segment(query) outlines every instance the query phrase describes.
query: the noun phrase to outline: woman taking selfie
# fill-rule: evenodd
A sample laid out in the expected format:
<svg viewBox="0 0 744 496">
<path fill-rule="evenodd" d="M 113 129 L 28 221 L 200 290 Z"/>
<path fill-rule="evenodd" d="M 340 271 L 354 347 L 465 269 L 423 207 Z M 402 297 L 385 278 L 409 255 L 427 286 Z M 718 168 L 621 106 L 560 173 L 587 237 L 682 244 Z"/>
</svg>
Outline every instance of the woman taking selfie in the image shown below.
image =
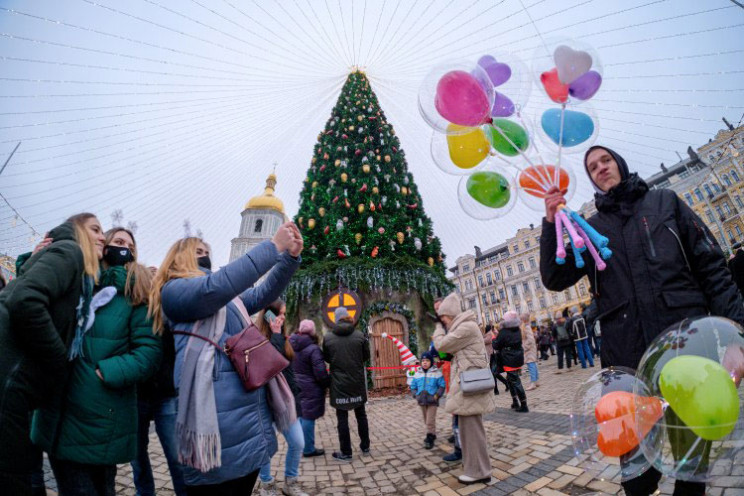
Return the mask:
<svg viewBox="0 0 744 496">
<path fill-rule="evenodd" d="M 70 348 L 71 373 L 66 385 L 62 402 L 39 410 L 34 414 L 31 439 L 47 453 L 56 479 L 60 496 L 75 495 L 93 495 L 106 496 L 115 494 L 116 464 L 129 462 L 136 454 L 136 384 L 150 377 L 159 364 L 161 351 L 160 338 L 152 333 L 152 325 L 147 316 L 147 305 L 151 282 L 151 273 L 137 262 L 137 250 L 133 232 L 120 227 L 106 232 L 100 273 L 90 305 L 91 310 L 88 325 L 76 335 Z"/>
<path fill-rule="evenodd" d="M 53 241 L 29 257 L 21 266 L 17 276 L 0 294 L 0 386 L 4 395 L 0 407 L 0 486 L 3 492 L 22 495 L 31 494 L 31 472 L 35 464 L 34 450 L 30 440 L 30 415 L 34 409 L 60 400 L 69 365 L 68 348 L 76 334 L 82 331 L 86 322 L 95 278 L 98 272 L 98 259 L 103 255 L 104 233 L 98 220 L 93 214 L 83 213 L 70 218 L 63 224 L 51 230 L 49 234 Z"/>
<path fill-rule="evenodd" d="M 187 495 L 236 495 L 245 496 L 251 493 L 261 466 L 265 464 L 276 451 L 277 445 L 272 425 L 273 417 L 267 404 L 266 385 L 248 392 L 226 353 L 206 340 L 210 341 L 222 348 L 228 338 L 239 334 L 247 325 L 247 314 L 258 311 L 278 297 L 299 265 L 302 239 L 298 229 L 290 222 L 280 227 L 272 240 L 263 242 L 241 257 L 214 273 L 203 266 L 211 266 L 208 247 L 201 239 L 192 237 L 180 240 L 171 247 L 155 277 L 150 300 L 150 312 L 156 329 L 161 329 L 165 320 L 173 331 L 176 353 L 174 380 L 179 393 L 176 433 L 180 461 L 184 466 L 184 477 Z M 253 284 L 274 266 L 262 285 L 252 289 Z"/>
</svg>

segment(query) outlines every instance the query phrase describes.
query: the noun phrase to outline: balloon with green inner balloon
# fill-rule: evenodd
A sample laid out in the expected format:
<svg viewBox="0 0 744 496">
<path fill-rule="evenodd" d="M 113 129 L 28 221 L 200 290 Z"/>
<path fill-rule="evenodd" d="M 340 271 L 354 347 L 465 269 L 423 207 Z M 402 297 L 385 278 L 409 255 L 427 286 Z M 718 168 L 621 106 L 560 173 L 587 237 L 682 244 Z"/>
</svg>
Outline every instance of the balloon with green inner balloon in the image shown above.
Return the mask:
<svg viewBox="0 0 744 496">
<path fill-rule="evenodd" d="M 728 371 L 718 363 L 708 358 L 691 355 L 681 355 L 670 360 L 664 366 L 659 377 L 659 386 L 664 398 L 672 409 L 691 431 L 701 438 L 711 441 L 721 439 L 732 432 L 738 420 L 740 407 L 736 387 Z"/>
<path fill-rule="evenodd" d="M 458 187 L 458 200 L 465 213 L 476 219 L 485 220 L 501 217 L 509 213 L 516 203 L 517 198 L 514 180 L 501 172 L 486 169 L 474 172 L 468 176 L 462 178 Z"/>
<path fill-rule="evenodd" d="M 490 125 L 486 126 L 488 137 L 491 144 L 495 151 L 507 157 L 514 157 L 525 151 L 529 147 L 530 141 L 529 136 L 525 128 L 516 122 L 503 118 L 496 118 Z"/>
</svg>

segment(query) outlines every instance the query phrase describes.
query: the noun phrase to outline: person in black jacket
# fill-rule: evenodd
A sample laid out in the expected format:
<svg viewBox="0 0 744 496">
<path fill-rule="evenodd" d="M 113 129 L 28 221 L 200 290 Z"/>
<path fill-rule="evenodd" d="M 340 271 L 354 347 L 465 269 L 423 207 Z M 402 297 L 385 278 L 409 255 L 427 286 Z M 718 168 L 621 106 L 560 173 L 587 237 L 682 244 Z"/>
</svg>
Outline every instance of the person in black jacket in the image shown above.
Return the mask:
<svg viewBox="0 0 744 496">
<path fill-rule="evenodd" d="M 570 324 L 566 319 L 561 312 L 556 312 L 555 317 L 555 321 L 551 329 L 551 334 L 557 346 L 557 360 L 558 370 L 556 374 L 562 373 L 563 365 L 565 356 L 566 367 L 570 372 L 573 358 L 574 344 Z"/>
<path fill-rule="evenodd" d="M 732 275 L 732 277 L 738 288 L 740 293 L 744 296 L 744 251 L 740 242 L 733 245 L 732 249 L 734 253 L 728 262 L 728 267 Z"/>
<path fill-rule="evenodd" d="M 524 352 L 522 344 L 522 340 L 519 315 L 514 311 L 510 311 L 504 314 L 502 327 L 492 345 L 494 349 L 500 356 L 500 360 L 506 373 L 507 378 L 508 388 L 512 395 L 513 402 L 511 408 L 519 412 L 529 412 L 526 399 L 526 394 L 520 379 L 521 368 L 524 364 Z"/>
<path fill-rule="evenodd" d="M 368 422 L 365 407 L 367 399 L 365 364 L 370 358 L 370 351 L 368 339 L 359 331 L 354 329 L 354 322 L 345 307 L 338 307 L 335 311 L 335 324 L 329 333 L 324 337 L 323 354 L 325 361 L 329 363 L 331 376 L 330 405 L 336 409 L 340 446 L 341 450 L 332 454 L 335 459 L 348 462 L 352 460 L 352 450 L 348 419 L 348 410 L 353 410 L 357 420 L 360 443 L 360 448 L 364 454 L 369 453 L 370 445 Z"/>
<path fill-rule="evenodd" d="M 555 260 L 557 242 L 553 223 L 557 207 L 565 202 L 561 191 L 554 187 L 545 195 L 546 213 L 541 241 L 540 269 L 543 283 L 550 291 L 561 291 L 577 283 L 581 277 L 587 275 L 598 306 L 597 318 L 602 332 L 601 362 L 603 367 L 624 366 L 635 369 L 650 342 L 668 327 L 685 318 L 709 314 L 725 317 L 744 325 L 744 307 L 741 296 L 726 267 L 724 256 L 714 237 L 702 221 L 673 191 L 666 189 L 649 190 L 648 185 L 635 173 L 631 174 L 624 159 L 612 150 L 601 146 L 593 146 L 585 153 L 584 162 L 586 171 L 596 190 L 595 202 L 598 212 L 587 222 L 609 239 L 609 248 L 614 252 L 604 271 L 598 271 L 592 258 L 586 255 L 584 268 L 576 268 L 572 253 L 568 252 L 565 264 L 559 266 Z M 661 473 L 652 468 L 640 477 L 622 484 L 629 496 L 652 494 L 656 490 Z M 703 483 L 676 481 L 674 494 L 702 495 L 706 491 Z"/>
<path fill-rule="evenodd" d="M 596 300 L 592 299 L 589 305 L 584 308 L 582 315 L 585 321 L 590 342 L 590 348 L 594 355 L 598 357 L 600 353 L 600 337 L 596 334 L 594 326 L 597 314 L 597 307 Z"/>
</svg>

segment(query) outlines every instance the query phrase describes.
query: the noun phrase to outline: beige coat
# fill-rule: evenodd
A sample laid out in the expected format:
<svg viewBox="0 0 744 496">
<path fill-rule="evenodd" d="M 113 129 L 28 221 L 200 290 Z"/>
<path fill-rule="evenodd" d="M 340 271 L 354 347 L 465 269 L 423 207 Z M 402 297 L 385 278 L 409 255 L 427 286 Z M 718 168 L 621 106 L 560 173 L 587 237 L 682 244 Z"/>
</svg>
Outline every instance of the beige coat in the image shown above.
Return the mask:
<svg viewBox="0 0 744 496">
<path fill-rule="evenodd" d="M 489 363 L 482 333 L 478 327 L 475 314 L 471 311 L 466 311 L 456 316 L 451 325 L 451 329 L 446 333 L 442 326 L 438 325 L 432 338 L 435 348 L 440 352 L 453 354 L 450 378 L 450 387 L 445 406 L 446 413 L 466 416 L 487 414 L 495 410 L 496 406 L 495 396 L 491 390 L 476 395 L 464 396 L 460 389 L 460 381 L 459 376 L 461 371 L 489 367 Z"/>
<path fill-rule="evenodd" d="M 524 353 L 524 364 L 530 363 L 537 362 L 537 347 L 536 342 L 533 331 L 528 324 L 523 324 L 521 328 L 522 342 Z"/>
</svg>

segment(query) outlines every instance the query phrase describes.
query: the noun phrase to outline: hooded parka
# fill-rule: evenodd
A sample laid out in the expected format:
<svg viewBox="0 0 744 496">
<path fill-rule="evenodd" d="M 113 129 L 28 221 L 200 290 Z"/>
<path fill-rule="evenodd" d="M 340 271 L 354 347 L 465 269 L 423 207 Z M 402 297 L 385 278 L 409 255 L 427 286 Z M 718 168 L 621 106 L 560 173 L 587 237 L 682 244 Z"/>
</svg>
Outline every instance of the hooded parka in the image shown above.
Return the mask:
<svg viewBox="0 0 744 496">
<path fill-rule="evenodd" d="M 293 368 L 297 385 L 299 389 L 299 400 L 301 407 L 301 417 L 307 420 L 315 420 L 323 416 L 325 411 L 325 403 L 326 389 L 330 383 L 330 377 L 327 372 L 321 349 L 310 336 L 303 334 L 292 334 L 289 339 L 295 353 L 295 357 L 291 364 Z"/>
<path fill-rule="evenodd" d="M 635 174 L 630 174 L 624 160 L 614 152 L 605 148 L 615 159 L 621 172 L 622 182 L 605 194 L 597 193 L 594 200 L 598 211 L 587 222 L 608 239 L 612 254 L 604 271 L 598 271 L 592 257 L 584 256 L 585 268 L 576 268 L 572 252 L 568 250 L 565 264 L 559 265 L 555 262 L 556 240 L 554 225 L 544 219 L 541 240 L 540 269 L 543 283 L 550 291 L 561 291 L 577 283 L 584 274 L 588 277 L 599 308 L 596 320 L 600 322 L 602 335 L 601 366 L 626 366 L 635 369 L 650 342 L 668 327 L 686 318 L 709 314 L 726 317 L 744 325 L 744 308 L 741 296 L 726 267 L 724 256 L 714 237 L 703 222 L 671 189 L 649 189 L 647 184 Z"/>
<path fill-rule="evenodd" d="M 325 361 L 330 364 L 331 387 L 330 392 L 330 405 L 336 409 L 345 410 L 352 410 L 361 406 L 367 401 L 367 392 L 365 364 L 370 358 L 370 351 L 368 339 L 349 322 L 342 322 L 331 328 L 331 332 L 325 335 L 323 345 L 323 354 Z"/>
</svg>

